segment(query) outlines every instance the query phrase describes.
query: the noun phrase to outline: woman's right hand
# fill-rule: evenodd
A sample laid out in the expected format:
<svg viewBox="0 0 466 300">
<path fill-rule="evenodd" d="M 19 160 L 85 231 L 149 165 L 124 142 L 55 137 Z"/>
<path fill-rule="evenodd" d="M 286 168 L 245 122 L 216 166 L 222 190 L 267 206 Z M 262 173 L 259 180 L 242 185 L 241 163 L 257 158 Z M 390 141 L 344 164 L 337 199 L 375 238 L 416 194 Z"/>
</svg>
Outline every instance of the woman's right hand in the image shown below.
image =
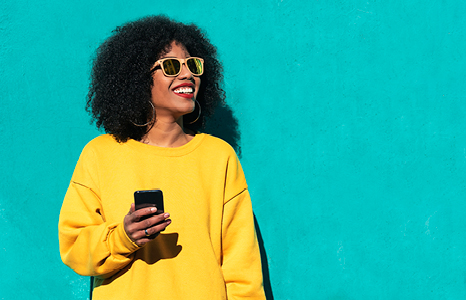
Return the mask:
<svg viewBox="0 0 466 300">
<path fill-rule="evenodd" d="M 125 231 L 128 236 L 133 242 L 139 246 L 143 246 L 148 242 L 153 239 L 171 223 L 171 220 L 167 218 L 170 216 L 169 213 L 155 214 L 157 209 L 155 207 L 143 208 L 135 211 L 135 206 L 133 202 L 130 208 L 130 210 L 124 219 L 124 227 Z M 144 216 L 149 215 L 154 215 L 146 219 L 141 220 Z"/>
</svg>

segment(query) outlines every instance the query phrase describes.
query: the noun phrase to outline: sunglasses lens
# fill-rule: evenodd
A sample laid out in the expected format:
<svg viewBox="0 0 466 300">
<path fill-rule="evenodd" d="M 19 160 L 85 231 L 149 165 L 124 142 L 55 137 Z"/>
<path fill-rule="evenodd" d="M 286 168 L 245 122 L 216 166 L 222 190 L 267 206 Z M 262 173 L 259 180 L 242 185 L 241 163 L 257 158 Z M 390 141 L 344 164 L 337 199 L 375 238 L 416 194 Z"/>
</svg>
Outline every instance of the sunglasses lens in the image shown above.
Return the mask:
<svg viewBox="0 0 466 300">
<path fill-rule="evenodd" d="M 170 76 L 174 76 L 178 74 L 180 70 L 180 66 L 181 66 L 179 61 L 175 59 L 166 59 L 168 60 L 164 60 L 162 64 L 163 65 L 163 69 L 166 74 Z"/>
<path fill-rule="evenodd" d="M 187 58 L 186 64 L 189 70 L 195 75 L 199 75 L 203 73 L 203 65 L 201 60 L 197 58 L 189 58 L 188 60 Z"/>
</svg>

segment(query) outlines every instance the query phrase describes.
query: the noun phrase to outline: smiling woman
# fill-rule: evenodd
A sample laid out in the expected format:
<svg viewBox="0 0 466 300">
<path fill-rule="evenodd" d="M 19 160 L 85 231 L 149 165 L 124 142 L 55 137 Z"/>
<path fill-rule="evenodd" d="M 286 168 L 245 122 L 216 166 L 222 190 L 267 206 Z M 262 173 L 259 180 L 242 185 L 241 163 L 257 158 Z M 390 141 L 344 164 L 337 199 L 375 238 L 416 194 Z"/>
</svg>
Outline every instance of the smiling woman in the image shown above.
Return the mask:
<svg viewBox="0 0 466 300">
<path fill-rule="evenodd" d="M 167 80 L 172 80 L 178 76 L 174 71 L 180 72 L 187 68 L 195 71 L 191 75 L 195 78 L 202 79 L 202 83 L 197 92 L 197 100 L 199 104 L 191 114 L 183 115 L 184 128 L 194 132 L 202 128 L 206 121 L 213 113 L 216 106 L 224 102 L 224 93 L 221 86 L 223 78 L 221 65 L 216 56 L 216 49 L 196 25 L 187 25 L 173 21 L 165 17 L 148 17 L 137 21 L 126 24 L 117 28 L 112 36 L 99 47 L 93 66 L 91 77 L 92 79 L 88 96 L 87 109 L 92 115 L 98 128 L 103 128 L 119 142 L 125 142 L 129 139 L 140 140 L 145 135 L 155 119 L 151 92 L 161 78 L 156 76 L 162 73 L 167 76 Z M 192 57 L 200 58 L 200 62 L 189 60 L 183 63 L 179 60 L 166 60 L 162 58 L 177 58 L 176 55 L 169 55 L 173 45 L 182 48 L 179 59 Z M 134 125 L 149 123 L 149 127 Z M 202 73 L 197 69 L 201 63 Z M 202 114 L 198 113 L 202 106 Z M 186 83 L 192 79 L 185 79 Z"/>
<path fill-rule="evenodd" d="M 201 81 L 200 76 L 203 74 L 196 68 L 191 71 L 185 61 L 193 60 L 184 46 L 177 41 L 173 41 L 169 46 L 169 51 L 163 55 L 161 60 L 157 61 L 153 76 L 154 83 L 151 91 L 152 103 L 155 109 L 157 122 L 154 120 L 154 126 L 146 135 L 142 140 L 145 144 L 160 145 L 159 130 L 165 131 L 167 129 L 160 127 L 168 124 L 173 124 L 178 123 L 174 127 L 180 129 L 184 127 L 182 116 L 186 115 L 194 111 L 196 98 L 199 92 Z M 185 139 L 176 142 L 178 144 L 166 144 L 167 147 L 180 146 L 185 142 L 190 140 L 194 135 L 188 134 Z M 203 61 L 199 59 L 199 65 Z"/>
<path fill-rule="evenodd" d="M 244 174 L 235 152 L 226 142 L 198 131 L 217 105 L 223 102 L 221 66 L 216 57 L 216 49 L 195 25 L 186 25 L 157 15 L 119 26 L 112 36 L 99 47 L 94 63 L 87 107 L 98 127 L 103 127 L 107 133 L 89 142 L 83 150 L 76 167 L 62 206 L 59 222 L 60 253 L 63 262 L 79 274 L 94 277 L 93 299 L 265 299 L 262 283 L 261 262 L 254 224 L 251 203 Z M 144 196 L 136 209 L 134 202 Z"/>
</svg>

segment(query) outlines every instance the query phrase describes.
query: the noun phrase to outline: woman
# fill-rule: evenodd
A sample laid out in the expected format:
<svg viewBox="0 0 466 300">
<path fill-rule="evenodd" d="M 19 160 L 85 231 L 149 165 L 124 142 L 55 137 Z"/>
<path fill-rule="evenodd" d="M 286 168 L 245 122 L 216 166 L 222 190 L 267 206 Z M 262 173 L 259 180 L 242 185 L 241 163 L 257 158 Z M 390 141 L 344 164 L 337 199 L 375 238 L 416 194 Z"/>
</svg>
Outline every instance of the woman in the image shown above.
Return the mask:
<svg viewBox="0 0 466 300">
<path fill-rule="evenodd" d="M 63 262 L 79 274 L 94 277 L 93 299 L 264 299 L 259 251 L 254 228 L 251 203 L 243 172 L 233 149 L 221 140 L 197 131 L 216 106 L 223 101 L 221 66 L 216 57 L 216 49 L 196 26 L 179 23 L 165 17 L 155 16 L 128 23 L 116 29 L 113 35 L 99 47 L 93 67 L 87 106 L 99 128 L 103 127 L 107 133 L 89 142 L 81 154 L 61 209 L 59 224 L 60 251 Z M 155 208 L 134 209 L 134 191 L 155 189 L 163 191 L 165 212 L 157 215 Z"/>
</svg>

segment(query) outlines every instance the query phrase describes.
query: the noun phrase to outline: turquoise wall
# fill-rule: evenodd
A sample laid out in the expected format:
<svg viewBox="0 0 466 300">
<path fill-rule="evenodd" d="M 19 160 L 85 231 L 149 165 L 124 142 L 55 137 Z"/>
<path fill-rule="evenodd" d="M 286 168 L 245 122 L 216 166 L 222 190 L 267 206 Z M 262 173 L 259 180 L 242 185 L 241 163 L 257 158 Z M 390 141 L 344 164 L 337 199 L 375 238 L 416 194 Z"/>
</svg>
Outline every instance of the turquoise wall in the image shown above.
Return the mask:
<svg viewBox="0 0 466 300">
<path fill-rule="evenodd" d="M 0 299 L 88 299 L 88 278 L 79 277 L 61 263 L 58 251 L 57 228 L 59 209 L 75 164 L 83 145 L 99 133 L 91 126 L 84 110 L 92 52 L 117 25 L 146 15 L 163 13 L 182 21 L 195 22 L 207 31 L 213 43 L 217 45 L 225 67 L 225 86 L 228 103 L 238 120 L 242 163 L 250 186 L 255 213 L 268 263 L 269 294 L 278 299 L 466 299 L 466 103 L 466 1 L 398 1 L 242 0 L 224 3 L 215 1 L 107 1 L 5 0 L 0 6 L 1 171 L 0 193 Z"/>
</svg>

